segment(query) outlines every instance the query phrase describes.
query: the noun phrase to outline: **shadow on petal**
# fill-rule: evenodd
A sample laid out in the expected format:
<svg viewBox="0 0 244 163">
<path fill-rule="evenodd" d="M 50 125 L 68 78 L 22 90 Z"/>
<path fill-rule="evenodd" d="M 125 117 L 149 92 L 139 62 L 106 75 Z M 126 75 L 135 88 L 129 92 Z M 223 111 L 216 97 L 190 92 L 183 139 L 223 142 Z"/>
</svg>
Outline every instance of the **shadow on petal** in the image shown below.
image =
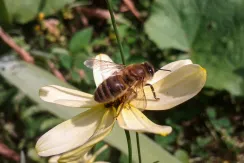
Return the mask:
<svg viewBox="0 0 244 163">
<path fill-rule="evenodd" d="M 162 67 L 161 69 L 166 69 L 171 71 L 171 72 L 160 70 L 157 71 L 154 75 L 152 80 L 148 82 L 151 84 L 153 84 L 157 82 L 162 79 L 168 75 L 172 72 L 173 72 L 182 67 L 186 65 L 192 64 L 192 61 L 188 59 L 184 60 L 181 60 L 173 62 L 170 63 Z"/>
<path fill-rule="evenodd" d="M 101 137 L 107 135 L 107 130 L 113 125 L 114 121 L 114 110 L 106 108 L 99 106 L 97 106 L 76 116 L 71 119 L 64 122 L 58 125 L 46 133 L 37 141 L 36 148 L 37 151 L 40 156 L 47 156 L 56 155 L 73 149 L 88 143 L 87 147 L 93 144 L 90 142 L 95 142 L 101 139 Z"/>
<path fill-rule="evenodd" d="M 78 159 L 86 154 L 95 144 L 104 139 L 111 131 L 115 122 L 115 118 L 113 117 L 117 114 L 116 113 L 114 109 L 108 109 L 104 115 L 100 123 L 100 124 L 95 132 L 89 139 L 86 143 L 79 147 L 69 152 L 62 154 L 58 161 L 61 162 L 69 162 L 78 160 Z"/>
</svg>

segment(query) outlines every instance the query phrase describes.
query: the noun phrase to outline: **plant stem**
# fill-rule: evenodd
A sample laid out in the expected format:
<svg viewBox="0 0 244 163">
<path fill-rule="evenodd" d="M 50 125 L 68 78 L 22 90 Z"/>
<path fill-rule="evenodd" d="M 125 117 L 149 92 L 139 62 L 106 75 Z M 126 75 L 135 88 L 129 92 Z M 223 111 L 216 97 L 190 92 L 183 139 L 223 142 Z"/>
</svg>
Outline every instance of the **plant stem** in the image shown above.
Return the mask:
<svg viewBox="0 0 244 163">
<path fill-rule="evenodd" d="M 126 137 L 128 146 L 128 151 L 129 163 L 132 163 L 132 150 L 131 141 L 130 134 L 128 130 L 124 130 L 125 132 Z"/>
<path fill-rule="evenodd" d="M 110 13 L 112 23 L 115 33 L 118 45 L 119 45 L 120 52 L 122 61 L 122 62 L 125 66 L 125 62 L 123 49 L 122 45 L 120 41 L 120 39 L 117 28 L 113 12 L 112 7 L 110 1 L 111 0 L 104 0 L 107 2 L 109 11 Z"/>
<path fill-rule="evenodd" d="M 139 163 L 141 163 L 141 157 L 140 144 L 139 135 L 136 131 L 136 139 L 137 143 L 138 157 Z"/>
<path fill-rule="evenodd" d="M 117 42 L 119 46 L 122 62 L 125 66 L 125 62 L 123 49 L 120 39 L 117 28 L 114 16 L 112 7 L 110 1 L 111 0 L 105 0 L 108 6 L 108 7 L 110 14 L 112 23 L 115 33 Z M 132 147 L 131 143 L 130 132 L 128 130 L 124 130 L 125 132 L 126 137 L 128 146 L 128 153 L 129 161 L 127 162 L 132 163 Z M 139 146 L 141 145 L 136 145 Z"/>
</svg>

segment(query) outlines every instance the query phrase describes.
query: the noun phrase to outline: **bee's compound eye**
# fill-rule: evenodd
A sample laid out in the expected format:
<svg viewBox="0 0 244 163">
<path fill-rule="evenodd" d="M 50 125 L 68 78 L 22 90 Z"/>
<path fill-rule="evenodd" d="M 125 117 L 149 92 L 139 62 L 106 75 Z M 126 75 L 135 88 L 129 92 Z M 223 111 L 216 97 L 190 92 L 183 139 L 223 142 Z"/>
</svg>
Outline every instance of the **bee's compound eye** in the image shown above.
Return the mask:
<svg viewBox="0 0 244 163">
<path fill-rule="evenodd" d="M 150 75 L 153 76 L 154 74 L 154 68 L 150 63 L 146 62 L 144 64 L 146 67 Z"/>
</svg>

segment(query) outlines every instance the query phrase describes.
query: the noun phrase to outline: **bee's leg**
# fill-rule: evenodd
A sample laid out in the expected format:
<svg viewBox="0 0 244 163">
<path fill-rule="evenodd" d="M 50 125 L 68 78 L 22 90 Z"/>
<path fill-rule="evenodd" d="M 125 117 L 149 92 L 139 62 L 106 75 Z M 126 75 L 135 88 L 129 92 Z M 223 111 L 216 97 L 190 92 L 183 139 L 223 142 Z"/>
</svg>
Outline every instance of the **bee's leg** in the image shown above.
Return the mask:
<svg viewBox="0 0 244 163">
<path fill-rule="evenodd" d="M 122 102 L 122 103 L 116 113 L 118 114 L 114 117 L 117 119 L 117 118 L 124 107 L 125 102 Z M 125 96 L 123 96 L 122 99 L 122 101 L 125 101 L 125 98 L 124 100 Z"/>
<path fill-rule="evenodd" d="M 148 83 L 144 86 L 149 86 L 150 87 L 152 92 L 155 99 L 156 100 L 160 100 L 160 98 L 156 97 L 156 95 L 153 85 L 152 85 Z"/>
<path fill-rule="evenodd" d="M 130 101 L 131 101 L 137 97 L 137 92 L 132 89 L 130 89 L 129 91 L 128 89 L 128 94 L 130 95 L 122 97 L 125 99 L 122 100 L 123 102 L 120 108 L 118 109 L 117 114 L 115 118 L 117 118 L 124 107 L 126 103 L 127 104 L 128 103 L 129 105 Z M 131 110 L 130 104 L 129 107 Z"/>
<path fill-rule="evenodd" d="M 137 92 L 133 89 L 131 89 L 131 95 L 129 97 L 128 102 L 129 106 L 128 104 L 129 108 L 130 109 L 131 109 L 131 105 L 129 104 L 132 100 L 137 98 Z"/>
</svg>

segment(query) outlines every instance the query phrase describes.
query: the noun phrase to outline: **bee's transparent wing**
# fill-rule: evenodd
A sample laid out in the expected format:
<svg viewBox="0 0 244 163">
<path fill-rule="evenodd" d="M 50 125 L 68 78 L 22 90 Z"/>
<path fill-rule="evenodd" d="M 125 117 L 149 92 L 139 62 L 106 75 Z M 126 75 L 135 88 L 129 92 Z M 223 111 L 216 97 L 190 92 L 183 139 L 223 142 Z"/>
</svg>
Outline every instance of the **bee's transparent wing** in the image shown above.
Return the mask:
<svg viewBox="0 0 244 163">
<path fill-rule="evenodd" d="M 136 99 L 133 100 L 133 105 L 141 110 L 144 110 L 147 106 L 147 100 L 146 95 L 144 91 L 144 83 L 142 80 L 141 82 L 137 82 L 139 83 L 134 87 L 135 92 L 136 90 L 137 95 Z"/>
<path fill-rule="evenodd" d="M 107 61 L 96 59 L 89 59 L 85 61 L 84 64 L 85 65 L 89 68 L 93 69 L 94 70 L 100 71 L 103 74 L 110 74 L 106 76 L 110 76 L 112 75 L 117 73 L 115 72 L 118 72 L 125 68 L 125 65 L 119 64 L 117 64 L 113 62 Z"/>
<path fill-rule="evenodd" d="M 117 64 L 113 62 L 101 60 L 95 59 L 89 59 L 84 62 L 84 63 L 88 68 L 95 69 L 100 69 L 101 71 L 108 70 L 108 69 L 110 70 L 114 69 L 112 70 L 121 70 L 125 68 L 125 65 L 119 64 Z"/>
</svg>

